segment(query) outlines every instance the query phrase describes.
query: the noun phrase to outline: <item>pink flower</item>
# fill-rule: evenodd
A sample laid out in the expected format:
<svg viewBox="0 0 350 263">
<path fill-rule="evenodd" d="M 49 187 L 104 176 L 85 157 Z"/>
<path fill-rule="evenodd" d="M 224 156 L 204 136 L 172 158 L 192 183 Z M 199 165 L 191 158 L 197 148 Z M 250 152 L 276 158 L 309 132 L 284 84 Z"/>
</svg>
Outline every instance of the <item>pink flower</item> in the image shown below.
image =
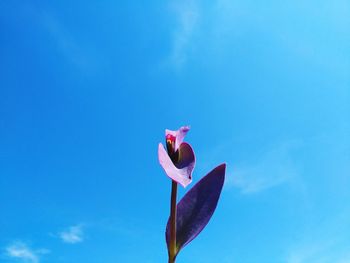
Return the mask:
<svg viewBox="0 0 350 263">
<path fill-rule="evenodd" d="M 187 143 L 183 141 L 186 134 L 189 130 L 189 126 L 185 126 L 176 131 L 166 130 L 165 133 L 166 140 L 166 144 L 167 152 L 163 145 L 159 142 L 158 152 L 158 156 L 160 164 L 163 168 L 166 174 L 173 180 L 185 187 L 192 182 L 192 174 L 195 164 L 195 156 L 192 147 Z"/>
</svg>

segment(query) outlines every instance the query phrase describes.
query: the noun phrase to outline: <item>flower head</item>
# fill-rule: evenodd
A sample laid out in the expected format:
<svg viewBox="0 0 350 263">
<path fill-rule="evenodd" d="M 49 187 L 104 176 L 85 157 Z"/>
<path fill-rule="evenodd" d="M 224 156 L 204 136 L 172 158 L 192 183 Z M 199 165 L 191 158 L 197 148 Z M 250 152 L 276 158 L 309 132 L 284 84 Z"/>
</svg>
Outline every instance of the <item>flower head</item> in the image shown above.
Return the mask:
<svg viewBox="0 0 350 263">
<path fill-rule="evenodd" d="M 163 168 L 168 176 L 173 180 L 185 187 L 192 182 L 192 174 L 195 164 L 195 156 L 192 147 L 187 143 L 183 142 L 186 134 L 189 130 L 189 126 L 185 126 L 176 131 L 168 130 L 165 131 L 166 146 L 167 150 L 166 151 L 164 147 L 160 142 L 158 149 L 158 156 L 160 164 Z"/>
</svg>

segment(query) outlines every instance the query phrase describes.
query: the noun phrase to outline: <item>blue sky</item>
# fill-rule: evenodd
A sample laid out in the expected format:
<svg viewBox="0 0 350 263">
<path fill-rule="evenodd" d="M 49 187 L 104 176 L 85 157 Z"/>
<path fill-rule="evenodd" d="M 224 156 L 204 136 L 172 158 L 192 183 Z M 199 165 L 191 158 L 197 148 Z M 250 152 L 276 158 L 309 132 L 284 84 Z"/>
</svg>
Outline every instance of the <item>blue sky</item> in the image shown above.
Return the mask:
<svg viewBox="0 0 350 263">
<path fill-rule="evenodd" d="M 157 162 L 157 144 L 164 141 L 164 130 L 191 124 L 191 130 L 186 138 L 196 151 L 197 161 L 194 177 L 194 183 L 219 163 L 227 162 L 227 178 L 216 214 L 202 234 L 180 253 L 177 262 L 208 263 L 346 263 L 350 262 L 350 73 L 350 3 L 345 0 L 323 1 L 254 1 L 228 0 L 200 1 L 194 0 L 133 2 L 129 1 L 0 1 L 0 262 L 56 263 L 73 262 L 99 263 L 132 262 L 154 263 L 167 261 L 164 231 L 169 209 L 170 182 Z"/>
</svg>

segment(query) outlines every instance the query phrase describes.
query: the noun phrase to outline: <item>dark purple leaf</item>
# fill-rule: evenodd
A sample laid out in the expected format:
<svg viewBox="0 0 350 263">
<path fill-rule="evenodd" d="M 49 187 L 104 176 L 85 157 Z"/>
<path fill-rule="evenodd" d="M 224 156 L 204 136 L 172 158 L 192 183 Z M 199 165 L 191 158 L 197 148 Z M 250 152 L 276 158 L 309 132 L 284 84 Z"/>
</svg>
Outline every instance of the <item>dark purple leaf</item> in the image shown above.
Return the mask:
<svg viewBox="0 0 350 263">
<path fill-rule="evenodd" d="M 177 205 L 177 222 L 176 241 L 177 253 L 185 246 L 189 243 L 202 231 L 209 221 L 213 214 L 216 208 L 224 182 L 226 164 L 221 164 L 214 169 L 204 177 L 191 189 L 190 189 Z M 166 230 L 166 240 L 169 247 L 170 231 L 169 219 Z"/>
</svg>

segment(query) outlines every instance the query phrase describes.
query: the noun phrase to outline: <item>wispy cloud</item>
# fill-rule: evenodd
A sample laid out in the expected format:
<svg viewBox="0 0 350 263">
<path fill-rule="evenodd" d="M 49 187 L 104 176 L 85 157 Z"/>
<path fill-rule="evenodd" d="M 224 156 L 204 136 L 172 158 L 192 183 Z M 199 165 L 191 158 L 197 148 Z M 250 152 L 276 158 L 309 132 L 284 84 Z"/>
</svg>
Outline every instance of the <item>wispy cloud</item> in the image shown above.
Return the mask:
<svg viewBox="0 0 350 263">
<path fill-rule="evenodd" d="M 63 242 L 71 244 L 74 244 L 82 242 L 84 239 L 84 233 L 82 227 L 82 225 L 74 225 L 76 226 L 72 226 L 67 229 L 66 230 L 59 233 L 59 236 Z"/>
<path fill-rule="evenodd" d="M 49 253 L 49 250 L 45 249 L 39 249 L 33 250 L 26 244 L 22 242 L 18 241 L 10 245 L 5 248 L 6 252 L 6 256 L 10 257 L 11 258 L 21 260 L 22 262 L 39 263 L 40 261 L 40 255 Z"/>
<path fill-rule="evenodd" d="M 197 1 L 193 0 L 188 1 L 178 1 L 172 6 L 175 13 L 178 25 L 174 32 L 172 51 L 170 57 L 171 61 L 174 66 L 178 68 L 182 66 L 186 62 L 187 58 L 188 46 L 193 35 L 195 29 L 198 23 L 199 17 L 199 7 Z"/>
<path fill-rule="evenodd" d="M 256 161 L 251 164 L 239 164 L 235 167 L 231 176 L 228 176 L 227 186 L 236 187 L 240 189 L 243 194 L 247 194 L 256 193 L 287 182 L 296 177 L 298 173 L 290 154 L 291 149 L 296 146 L 296 142 L 288 142 L 276 146 L 264 152 Z"/>
<path fill-rule="evenodd" d="M 92 73 L 98 70 L 104 63 L 99 51 L 91 42 L 82 41 L 78 34 L 73 34 L 65 24 L 52 14 L 48 12 L 38 12 L 38 16 L 42 21 L 43 28 L 56 46 L 57 51 L 61 54 L 64 59 L 73 65 L 78 69 L 82 71 Z"/>
<path fill-rule="evenodd" d="M 87 56 L 85 52 L 83 52 L 81 45 L 79 45 L 67 31 L 60 22 L 48 13 L 44 13 L 42 16 L 44 26 L 56 44 L 58 50 L 71 62 L 80 68 L 86 69 L 90 64 Z"/>
<path fill-rule="evenodd" d="M 348 238 L 349 229 L 350 209 L 346 209 L 336 214 L 332 214 L 328 220 L 325 220 L 321 223 L 318 222 L 308 227 L 305 231 L 301 231 L 297 235 L 299 236 L 296 242 L 291 244 L 287 251 L 287 255 L 284 262 L 291 263 L 346 263 L 350 262 L 349 243 L 349 236 Z"/>
</svg>

